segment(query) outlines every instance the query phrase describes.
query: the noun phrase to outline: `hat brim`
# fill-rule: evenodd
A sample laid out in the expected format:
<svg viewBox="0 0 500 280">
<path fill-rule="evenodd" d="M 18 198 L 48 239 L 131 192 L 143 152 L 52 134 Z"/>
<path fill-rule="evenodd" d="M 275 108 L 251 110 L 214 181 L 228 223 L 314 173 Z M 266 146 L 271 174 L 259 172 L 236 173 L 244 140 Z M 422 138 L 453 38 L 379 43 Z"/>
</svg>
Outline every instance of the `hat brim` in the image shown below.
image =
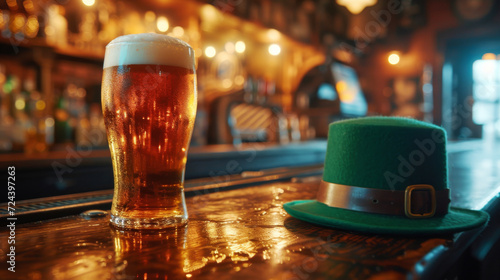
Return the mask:
<svg viewBox="0 0 500 280">
<path fill-rule="evenodd" d="M 368 233 L 395 235 L 409 235 L 416 236 L 450 234 L 476 228 L 486 224 L 489 219 L 489 215 L 483 211 L 470 210 L 451 207 L 448 213 L 442 217 L 436 217 L 425 219 L 410 219 L 406 217 L 384 215 L 368 213 L 332 207 L 326 205 L 315 200 L 300 200 L 283 204 L 284 209 L 293 217 L 311 223 L 332 228 Z"/>
</svg>

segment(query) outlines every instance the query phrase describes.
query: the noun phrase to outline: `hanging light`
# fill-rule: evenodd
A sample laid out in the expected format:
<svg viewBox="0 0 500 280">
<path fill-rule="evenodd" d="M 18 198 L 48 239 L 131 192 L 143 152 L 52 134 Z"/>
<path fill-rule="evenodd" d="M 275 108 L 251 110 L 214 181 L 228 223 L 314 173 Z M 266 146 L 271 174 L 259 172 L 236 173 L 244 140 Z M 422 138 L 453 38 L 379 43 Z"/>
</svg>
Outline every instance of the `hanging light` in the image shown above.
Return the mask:
<svg viewBox="0 0 500 280">
<path fill-rule="evenodd" d="M 241 53 L 245 52 L 246 46 L 244 42 L 242 41 L 237 41 L 235 44 L 235 50 L 237 53 Z"/>
<path fill-rule="evenodd" d="M 232 42 L 226 42 L 224 46 L 224 49 L 230 54 L 234 53 L 235 49 L 235 44 Z"/>
<path fill-rule="evenodd" d="M 395 65 L 399 63 L 400 61 L 400 57 L 398 53 L 396 52 L 391 52 L 388 57 L 388 62 L 393 65 Z"/>
<path fill-rule="evenodd" d="M 95 3 L 95 0 L 82 0 L 83 4 L 90 7 L 91 5 L 92 7 Z"/>
<path fill-rule="evenodd" d="M 367 7 L 370 6 L 377 4 L 377 0 L 336 0 L 337 4 L 343 6 L 344 6 L 353 14 L 358 14 Z"/>
<path fill-rule="evenodd" d="M 271 44 L 268 49 L 268 51 L 271 55 L 275 56 L 279 55 L 281 51 L 281 47 L 277 44 Z"/>
<path fill-rule="evenodd" d="M 205 48 L 205 55 L 210 58 L 214 57 L 216 53 L 216 51 L 214 47 L 213 46 L 209 46 Z"/>
<path fill-rule="evenodd" d="M 169 23 L 167 18 L 165 16 L 161 16 L 157 18 L 157 26 L 158 30 L 162 32 L 166 32 L 167 31 L 169 27 Z"/>
<path fill-rule="evenodd" d="M 267 35 L 268 39 L 273 40 L 271 41 L 276 41 L 280 39 L 281 35 L 279 31 L 275 29 L 270 29 L 267 31 Z"/>
</svg>

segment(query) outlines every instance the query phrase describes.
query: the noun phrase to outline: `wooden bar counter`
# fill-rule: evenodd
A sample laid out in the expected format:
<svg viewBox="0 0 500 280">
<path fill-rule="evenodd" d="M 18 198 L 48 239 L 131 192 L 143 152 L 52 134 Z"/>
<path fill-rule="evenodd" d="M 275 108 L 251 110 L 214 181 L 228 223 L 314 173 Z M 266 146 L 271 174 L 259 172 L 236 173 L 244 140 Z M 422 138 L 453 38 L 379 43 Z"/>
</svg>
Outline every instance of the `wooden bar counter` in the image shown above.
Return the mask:
<svg viewBox="0 0 500 280">
<path fill-rule="evenodd" d="M 282 208 L 283 203 L 294 200 L 315 198 L 320 176 L 299 176 L 278 181 L 227 188 L 222 184 L 209 191 L 203 191 L 203 184 L 191 184 L 199 191 L 191 192 L 187 186 L 187 206 L 190 220 L 185 228 L 148 232 L 116 230 L 109 225 L 109 212 L 95 210 L 54 219 L 15 225 L 15 272 L 8 271 L 9 229 L 5 226 L 1 228 L 0 261 L 0 279 L 302 279 L 458 279 L 470 272 L 479 279 L 495 272 L 483 266 L 498 257 L 500 203 L 498 194 L 500 157 L 497 149 L 489 149 L 479 142 L 465 144 L 449 145 L 452 205 L 472 209 L 484 209 L 490 213 L 491 221 L 487 227 L 449 236 L 411 237 L 398 237 L 362 234 L 319 227 L 290 217 Z"/>
</svg>

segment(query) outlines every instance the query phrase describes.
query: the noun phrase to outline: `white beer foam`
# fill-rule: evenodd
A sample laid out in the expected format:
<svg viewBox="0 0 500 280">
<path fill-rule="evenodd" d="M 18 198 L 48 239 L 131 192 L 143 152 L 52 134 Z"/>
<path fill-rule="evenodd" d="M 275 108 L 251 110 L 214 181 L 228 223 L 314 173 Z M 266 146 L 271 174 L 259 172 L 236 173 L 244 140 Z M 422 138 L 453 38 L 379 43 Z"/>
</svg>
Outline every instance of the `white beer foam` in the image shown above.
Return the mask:
<svg viewBox="0 0 500 280">
<path fill-rule="evenodd" d="M 194 58 L 194 51 L 186 42 L 166 35 L 151 33 L 144 33 L 140 34 L 136 34 L 120 36 L 111 41 L 106 47 L 103 69 L 104 68 L 122 65 L 141 64 L 164 65 L 181 67 L 194 70 L 195 65 Z"/>
</svg>

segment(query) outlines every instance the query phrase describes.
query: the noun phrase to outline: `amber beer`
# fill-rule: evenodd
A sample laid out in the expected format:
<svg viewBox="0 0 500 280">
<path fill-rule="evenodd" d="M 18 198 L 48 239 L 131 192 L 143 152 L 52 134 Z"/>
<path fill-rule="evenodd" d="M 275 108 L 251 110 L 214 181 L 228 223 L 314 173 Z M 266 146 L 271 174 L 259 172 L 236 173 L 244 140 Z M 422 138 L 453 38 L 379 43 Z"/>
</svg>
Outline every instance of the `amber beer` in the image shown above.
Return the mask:
<svg viewBox="0 0 500 280">
<path fill-rule="evenodd" d="M 111 223 L 121 228 L 147 228 L 156 229 L 183 225 L 188 221 L 183 189 L 186 158 L 195 118 L 197 101 L 196 80 L 194 66 L 194 53 L 190 46 L 179 40 L 163 35 L 149 33 L 123 36 L 112 41 L 106 48 L 103 74 L 102 93 L 102 105 L 112 159 L 114 175 L 114 193 L 111 214 Z"/>
</svg>

